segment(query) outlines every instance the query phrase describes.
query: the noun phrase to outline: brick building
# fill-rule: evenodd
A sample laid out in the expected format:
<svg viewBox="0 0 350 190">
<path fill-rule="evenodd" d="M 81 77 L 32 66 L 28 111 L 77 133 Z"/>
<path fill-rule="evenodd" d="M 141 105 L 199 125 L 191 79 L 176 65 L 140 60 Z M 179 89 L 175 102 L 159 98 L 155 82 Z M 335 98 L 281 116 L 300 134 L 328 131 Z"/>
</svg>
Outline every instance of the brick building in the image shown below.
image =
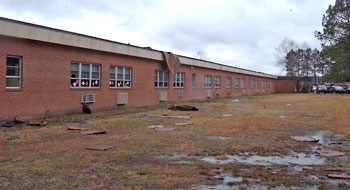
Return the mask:
<svg viewBox="0 0 350 190">
<path fill-rule="evenodd" d="M 275 76 L 267 74 L 177 55 L 148 48 L 139 47 L 84 35 L 12 20 L 0 17 L 0 120 L 12 118 L 17 115 L 23 118 L 43 117 L 45 113 L 52 115 L 77 112 L 81 112 L 82 102 L 88 103 L 93 110 L 113 109 L 119 106 L 139 106 L 152 105 L 164 102 L 175 102 L 195 100 L 202 100 L 219 97 L 228 97 L 268 93 L 274 92 Z"/>
</svg>

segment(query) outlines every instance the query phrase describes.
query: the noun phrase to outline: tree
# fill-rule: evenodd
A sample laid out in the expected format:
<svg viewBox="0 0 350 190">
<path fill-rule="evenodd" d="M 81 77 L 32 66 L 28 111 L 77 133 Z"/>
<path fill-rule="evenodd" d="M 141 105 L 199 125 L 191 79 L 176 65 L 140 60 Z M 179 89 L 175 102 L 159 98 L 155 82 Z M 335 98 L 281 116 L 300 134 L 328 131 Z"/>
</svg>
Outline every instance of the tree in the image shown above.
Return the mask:
<svg viewBox="0 0 350 190">
<path fill-rule="evenodd" d="M 324 54 L 330 59 L 329 64 L 330 70 L 327 76 L 331 81 L 336 82 L 342 82 L 346 81 L 350 82 L 350 0 L 336 0 L 334 6 L 330 5 L 327 10 L 325 15 L 323 15 L 322 24 L 323 28 L 322 32 L 316 30 L 315 35 L 321 42 L 323 49 Z"/>
<path fill-rule="evenodd" d="M 209 60 L 208 54 L 204 51 L 203 50 L 199 50 L 194 54 L 194 58 L 202 60 Z"/>
<path fill-rule="evenodd" d="M 301 79 L 304 75 L 305 77 L 305 71 L 303 63 L 303 53 L 304 53 L 302 49 L 297 49 L 299 50 L 290 50 L 285 58 L 285 68 L 288 76 L 294 81 L 297 92 L 300 92 L 300 85 Z"/>
<path fill-rule="evenodd" d="M 276 51 L 277 65 L 284 67 L 285 67 L 286 60 L 285 60 L 288 53 L 292 50 L 296 50 L 300 47 L 299 46 L 298 42 L 295 41 L 291 39 L 285 38 L 280 43 L 275 49 Z"/>
</svg>

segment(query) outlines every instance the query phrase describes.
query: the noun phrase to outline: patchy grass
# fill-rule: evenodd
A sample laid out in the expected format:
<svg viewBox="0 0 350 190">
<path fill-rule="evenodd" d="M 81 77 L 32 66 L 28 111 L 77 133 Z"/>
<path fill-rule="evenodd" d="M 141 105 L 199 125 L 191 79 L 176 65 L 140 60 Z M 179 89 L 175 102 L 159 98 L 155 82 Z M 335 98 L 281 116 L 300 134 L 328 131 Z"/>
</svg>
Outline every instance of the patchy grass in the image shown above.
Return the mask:
<svg viewBox="0 0 350 190">
<path fill-rule="evenodd" d="M 323 130 L 328 130 L 344 136 L 340 139 L 345 145 L 333 148 L 345 152 L 349 157 L 350 127 L 349 129 L 350 95 L 318 94 L 275 94 L 260 96 L 240 97 L 240 102 L 235 103 L 228 99 L 218 99 L 207 102 L 186 102 L 181 104 L 193 105 L 201 109 L 197 112 L 172 111 L 167 109 L 171 104 L 136 108 L 127 108 L 93 113 L 92 115 L 76 114 L 49 118 L 50 126 L 38 128 L 15 127 L 0 133 L 0 177 L 8 178 L 8 182 L 0 182 L 0 189 L 192 189 L 199 185 L 210 185 L 223 183 L 213 178 L 222 171 L 244 179 L 240 182 L 230 182 L 229 185 L 238 189 L 248 189 L 253 185 L 264 187 L 303 187 L 316 186 L 321 189 L 348 189 L 347 184 L 340 184 L 333 183 L 325 177 L 327 173 L 323 168 L 330 167 L 350 167 L 350 163 L 340 159 L 328 158 L 325 165 L 312 167 L 298 172 L 290 165 L 278 165 L 262 166 L 239 163 L 229 164 L 210 164 L 200 160 L 208 156 L 215 156 L 220 160 L 226 160 L 225 155 L 248 154 L 242 159 L 247 159 L 253 155 L 267 156 L 278 155 L 288 155 L 291 151 L 311 154 L 313 143 L 299 143 L 289 138 L 293 135 L 303 135 Z M 75 131 L 67 131 L 68 120 L 84 120 L 88 123 L 82 126 L 94 130 L 107 130 L 106 135 L 84 136 Z M 190 122 L 194 125 L 180 126 L 174 131 L 157 132 L 146 127 L 152 125 L 163 125 L 167 127 L 175 127 L 175 122 Z M 145 114 L 160 115 L 191 115 L 191 119 L 144 117 Z M 112 145 L 117 148 L 104 151 L 92 151 L 85 148 L 99 145 Z M 206 138 L 209 136 L 231 137 L 224 140 Z M 322 117 L 305 117 L 309 113 L 319 113 Z M 20 136 L 19 140 L 7 140 L 12 136 Z M 319 178 L 319 180 L 309 180 L 311 175 Z M 223 117 L 223 114 L 232 114 L 232 117 Z M 325 117 L 334 117 L 334 120 L 326 120 Z M 185 160 L 190 163 L 180 163 Z M 177 154 L 185 155 L 176 157 Z"/>
</svg>

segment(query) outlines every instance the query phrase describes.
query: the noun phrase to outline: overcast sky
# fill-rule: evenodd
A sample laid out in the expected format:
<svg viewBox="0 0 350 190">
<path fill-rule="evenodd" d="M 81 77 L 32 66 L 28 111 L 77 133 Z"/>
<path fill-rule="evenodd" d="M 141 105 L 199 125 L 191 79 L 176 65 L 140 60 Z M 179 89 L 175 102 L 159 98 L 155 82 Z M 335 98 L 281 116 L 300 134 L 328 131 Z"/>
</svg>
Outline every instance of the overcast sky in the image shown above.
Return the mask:
<svg viewBox="0 0 350 190">
<path fill-rule="evenodd" d="M 53 1 L 43 0 L 0 0 L 0 16 L 60 29 L 75 32 L 139 46 L 151 47 L 155 49 L 169 51 L 178 54 L 192 57 L 199 49 L 207 52 L 210 61 L 277 75 L 282 74 L 282 69 L 276 66 L 276 48 L 285 37 L 301 42 L 307 41 L 312 48 L 320 48 L 320 43 L 314 36 L 314 30 L 322 30 L 321 21 L 323 15 L 330 4 L 334 4 L 335 0 L 193 0 L 79 0 L 57 0 Z"/>
</svg>

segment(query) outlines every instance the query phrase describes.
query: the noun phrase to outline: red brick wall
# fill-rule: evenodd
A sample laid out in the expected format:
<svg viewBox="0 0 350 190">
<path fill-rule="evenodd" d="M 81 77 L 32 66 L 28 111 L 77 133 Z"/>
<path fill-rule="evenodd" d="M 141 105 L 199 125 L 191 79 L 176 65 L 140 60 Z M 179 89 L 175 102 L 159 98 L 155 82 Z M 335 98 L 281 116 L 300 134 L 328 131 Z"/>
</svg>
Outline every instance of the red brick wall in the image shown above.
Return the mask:
<svg viewBox="0 0 350 190">
<path fill-rule="evenodd" d="M 289 79 L 284 80 L 280 79 L 282 80 L 276 80 L 276 89 L 275 89 L 277 93 L 295 93 L 296 91 L 295 82 L 293 80 L 289 80 Z"/>
<path fill-rule="evenodd" d="M 97 51 L 28 40 L 18 39 L 0 36 L 0 119 L 8 119 L 17 115 L 23 118 L 44 117 L 45 110 L 49 110 L 49 115 L 52 115 L 75 112 L 81 112 L 81 94 L 88 93 L 94 93 L 97 101 L 89 106 L 94 110 L 112 109 L 117 107 L 117 93 L 124 92 L 128 93 L 129 103 L 125 106 L 136 106 L 153 105 L 159 103 L 159 93 L 164 91 L 168 93 L 168 102 L 190 101 L 195 99 L 202 100 L 207 99 L 207 90 L 204 86 L 204 74 L 212 75 L 212 87 L 213 97 L 216 97 L 214 85 L 214 76 L 221 76 L 221 97 L 241 95 L 243 91 L 235 88 L 235 78 L 245 78 L 246 82 L 245 94 L 255 94 L 250 88 L 252 79 L 259 79 L 259 93 L 262 93 L 261 84 L 261 80 L 267 80 L 268 83 L 274 79 L 266 79 L 227 72 L 196 67 L 192 68 L 188 66 L 183 65 L 179 68 L 179 72 L 185 72 L 185 88 L 181 89 L 173 88 L 173 74 L 169 73 L 169 87 L 160 89 L 154 88 L 154 70 L 167 70 L 166 62 Z M 101 87 L 98 89 L 74 89 L 70 88 L 70 66 L 72 61 L 101 64 Z M 6 55 L 22 56 L 22 88 L 18 90 L 12 89 L 6 89 Z M 113 89 L 109 88 L 109 74 L 111 65 L 132 67 L 132 89 Z M 226 77 L 232 77 L 231 89 L 226 89 Z M 196 88 L 192 88 L 192 73 L 196 73 Z M 177 91 L 183 91 L 183 97 L 177 97 Z M 270 85 L 267 86 L 266 93 L 271 93 Z"/>
</svg>

